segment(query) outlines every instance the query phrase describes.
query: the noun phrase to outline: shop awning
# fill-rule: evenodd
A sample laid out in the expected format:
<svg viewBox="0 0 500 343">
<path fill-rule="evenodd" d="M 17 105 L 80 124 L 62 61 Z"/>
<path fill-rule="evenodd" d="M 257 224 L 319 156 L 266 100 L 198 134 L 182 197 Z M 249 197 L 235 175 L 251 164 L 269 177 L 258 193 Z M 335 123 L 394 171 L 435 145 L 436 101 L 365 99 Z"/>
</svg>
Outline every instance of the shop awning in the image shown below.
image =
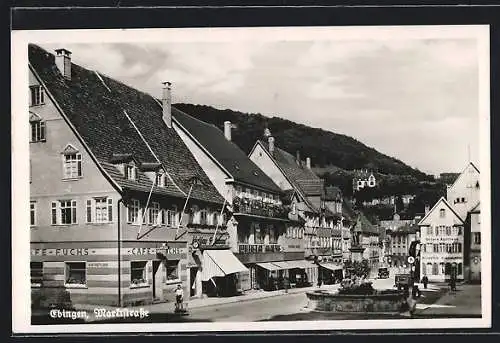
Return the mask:
<svg viewBox="0 0 500 343">
<path fill-rule="evenodd" d="M 320 264 L 320 266 L 330 270 L 332 271 L 341 270 L 343 269 L 342 265 L 338 265 L 330 263 L 322 263 L 324 264 Z"/>
<path fill-rule="evenodd" d="M 226 249 L 227 250 L 205 250 L 203 253 L 202 281 L 207 281 L 214 277 L 223 277 L 230 274 L 242 272 L 247 272 L 248 270 L 236 257 L 231 251 Z"/>
<path fill-rule="evenodd" d="M 281 269 L 290 269 L 294 267 L 290 265 L 285 261 L 274 261 L 271 263 L 277 266 Z"/>
<path fill-rule="evenodd" d="M 302 260 L 296 260 L 292 261 L 288 261 L 286 262 L 294 267 L 292 268 L 306 269 L 313 268 L 317 268 L 317 266 L 311 262 L 310 261 Z"/>
<path fill-rule="evenodd" d="M 273 263 L 265 262 L 263 263 L 256 263 L 256 265 L 270 271 L 282 270 L 280 269 L 283 269 Z"/>
</svg>

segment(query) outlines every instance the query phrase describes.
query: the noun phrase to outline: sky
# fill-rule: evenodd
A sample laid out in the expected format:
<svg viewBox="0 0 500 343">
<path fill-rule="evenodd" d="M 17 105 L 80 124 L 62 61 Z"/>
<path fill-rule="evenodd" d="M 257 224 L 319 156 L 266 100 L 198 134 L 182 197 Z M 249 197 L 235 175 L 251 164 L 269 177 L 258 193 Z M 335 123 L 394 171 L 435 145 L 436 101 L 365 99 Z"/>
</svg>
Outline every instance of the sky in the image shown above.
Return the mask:
<svg viewBox="0 0 500 343">
<path fill-rule="evenodd" d="M 303 40 L 194 42 L 144 43 L 58 44 L 39 44 L 50 51 L 62 47 L 71 50 L 73 62 L 104 74 L 157 97 L 161 97 L 161 81 L 172 81 L 173 101 L 209 105 L 219 108 L 280 117 L 311 126 L 350 136 L 387 155 L 398 158 L 408 165 L 434 175 L 444 172 L 460 172 L 470 159 L 476 163 L 479 157 L 478 78 L 478 50 L 476 40 L 469 38 L 362 40 L 316 40 L 312 38 Z"/>
</svg>

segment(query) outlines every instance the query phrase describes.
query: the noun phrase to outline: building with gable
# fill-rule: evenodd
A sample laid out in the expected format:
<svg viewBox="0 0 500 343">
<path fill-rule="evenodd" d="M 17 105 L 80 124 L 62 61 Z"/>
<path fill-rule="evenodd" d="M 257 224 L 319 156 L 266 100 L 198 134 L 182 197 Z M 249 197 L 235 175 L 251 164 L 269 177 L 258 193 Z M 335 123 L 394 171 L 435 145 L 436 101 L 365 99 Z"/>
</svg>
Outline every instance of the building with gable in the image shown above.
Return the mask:
<svg viewBox="0 0 500 343">
<path fill-rule="evenodd" d="M 465 277 L 472 282 L 481 282 L 481 221 L 480 202 L 468 213 L 466 220 L 466 228 L 464 240 L 465 250 L 464 262 L 465 268 Z"/>
<path fill-rule="evenodd" d="M 183 285 L 186 299 L 202 291 L 198 283 L 201 266 L 210 259 L 193 251 L 192 240 L 200 235 L 211 237 L 210 248 L 227 237 L 223 209 L 224 199 L 169 122 L 170 103 L 169 87 L 165 87 L 161 101 L 92 70 L 84 68 L 71 62 L 71 53 L 62 48 L 54 55 L 35 45 L 29 45 L 30 128 L 30 169 L 31 275 L 33 302 L 43 299 L 42 307 L 59 302 L 124 306 L 157 302 L 173 301 L 175 286 Z M 230 252 L 228 247 L 220 246 L 218 251 Z"/>
<path fill-rule="evenodd" d="M 290 198 L 294 195 L 282 191 L 231 139 L 232 125 L 229 121 L 224 123 L 224 131 L 219 130 L 216 126 L 204 122 L 172 107 L 172 120 L 173 126 L 224 199 L 230 210 L 231 215 L 227 225 L 231 249 L 240 261 L 248 268 L 249 272 L 238 274 L 238 282 L 241 289 L 274 289 L 283 287 L 282 281 L 286 276 L 294 283 L 302 283 L 304 270 L 312 264 L 304 260 L 303 223 L 290 206 Z M 216 262 L 222 266 L 225 260 Z"/>
<path fill-rule="evenodd" d="M 477 205 L 480 200 L 480 173 L 478 168 L 471 162 L 469 162 L 462 172 L 458 176 L 452 185 L 447 187 L 447 192 L 446 197 L 448 201 L 453 207 L 456 212 L 460 215 L 464 221 L 467 216 L 468 212 Z"/>
<path fill-rule="evenodd" d="M 464 221 L 449 202 L 442 196 L 428 213 L 422 218 L 418 224 L 420 231 L 421 242 L 420 253 L 420 271 L 422 276 L 426 275 L 431 282 L 441 282 L 449 280 L 453 273 L 457 279 L 464 279 L 464 233 L 465 225 Z"/>
<path fill-rule="evenodd" d="M 302 160 L 298 151 L 295 156 L 278 147 L 269 129 L 266 129 L 264 135 L 265 140 L 257 140 L 249 155 L 250 159 L 284 191 L 293 193 L 292 208 L 305 222 L 304 230 L 305 250 L 306 258 L 317 261 L 318 268 L 311 268 L 307 274 L 312 283 L 316 282 L 321 272 L 323 280 L 332 278 L 332 274 L 340 279 L 342 271 L 342 224 L 349 225 L 347 218 L 342 223 L 342 203 L 341 194 L 334 189 L 325 190 L 324 183 L 311 169 L 311 159 Z"/>
</svg>

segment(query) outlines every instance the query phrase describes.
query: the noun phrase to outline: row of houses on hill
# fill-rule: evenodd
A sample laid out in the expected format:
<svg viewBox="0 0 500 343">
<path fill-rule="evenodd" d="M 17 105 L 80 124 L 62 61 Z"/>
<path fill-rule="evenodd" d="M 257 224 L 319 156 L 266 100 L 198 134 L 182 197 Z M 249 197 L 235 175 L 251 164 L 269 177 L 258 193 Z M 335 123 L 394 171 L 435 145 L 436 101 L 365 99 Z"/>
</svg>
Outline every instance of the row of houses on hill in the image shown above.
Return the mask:
<svg viewBox="0 0 500 343">
<path fill-rule="evenodd" d="M 172 106 L 171 84 L 164 82 L 161 99 L 157 99 L 93 70 L 71 63 L 71 52 L 60 48 L 55 55 L 35 45 L 29 45 L 30 201 L 31 249 L 30 271 L 33 298 L 48 304 L 64 299 L 72 304 L 87 303 L 126 306 L 136 304 L 173 301 L 175 287 L 182 285 L 186 298 L 239 293 L 250 289 L 272 289 L 278 286 L 270 281 L 287 277 L 293 286 L 315 284 L 320 280 L 342 279 L 343 262 L 349 257 L 352 225 L 367 238 L 362 240 L 368 258 L 375 265 L 380 256 L 375 251 L 377 229 L 350 208 L 337 187 L 325 187 L 322 180 L 311 171 L 311 161 L 281 149 L 268 129 L 247 156 L 231 139 L 231 123 L 226 121 L 223 132 L 214 126 L 198 120 Z"/>
</svg>

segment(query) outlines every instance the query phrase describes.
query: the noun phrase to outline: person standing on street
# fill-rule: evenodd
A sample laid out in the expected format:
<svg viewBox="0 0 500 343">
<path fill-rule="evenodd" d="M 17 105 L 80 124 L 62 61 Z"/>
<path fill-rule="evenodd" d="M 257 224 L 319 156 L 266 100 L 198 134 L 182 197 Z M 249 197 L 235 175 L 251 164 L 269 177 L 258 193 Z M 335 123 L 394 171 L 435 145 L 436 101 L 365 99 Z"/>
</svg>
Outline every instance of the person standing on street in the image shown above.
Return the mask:
<svg viewBox="0 0 500 343">
<path fill-rule="evenodd" d="M 184 293 L 181 285 L 179 284 L 178 283 L 176 290 L 175 288 L 176 302 L 176 311 L 178 311 L 182 309 L 183 297 L 183 293 Z"/>
</svg>

